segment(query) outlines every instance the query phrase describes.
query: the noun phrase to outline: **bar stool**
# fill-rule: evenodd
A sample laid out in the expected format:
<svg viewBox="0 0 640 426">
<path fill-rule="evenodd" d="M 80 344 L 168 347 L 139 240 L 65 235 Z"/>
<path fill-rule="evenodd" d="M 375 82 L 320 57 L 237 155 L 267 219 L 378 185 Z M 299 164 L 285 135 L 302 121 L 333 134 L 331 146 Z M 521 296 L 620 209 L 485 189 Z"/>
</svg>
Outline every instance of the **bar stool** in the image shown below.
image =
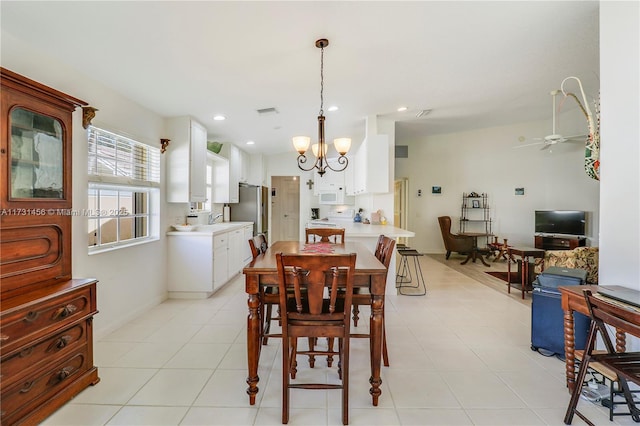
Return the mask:
<svg viewBox="0 0 640 426">
<path fill-rule="evenodd" d="M 420 296 L 426 294 L 426 286 L 419 261 L 419 257 L 425 256 L 416 250 L 405 247 L 398 248 L 398 253 L 401 257 L 396 276 L 396 287 L 400 295 Z M 404 288 L 410 288 L 417 289 L 422 287 L 421 292 L 414 293 L 414 292 L 407 293 L 402 290 Z M 413 258 L 413 274 L 415 277 L 415 285 L 411 284 L 413 280 L 409 258 Z"/>
</svg>

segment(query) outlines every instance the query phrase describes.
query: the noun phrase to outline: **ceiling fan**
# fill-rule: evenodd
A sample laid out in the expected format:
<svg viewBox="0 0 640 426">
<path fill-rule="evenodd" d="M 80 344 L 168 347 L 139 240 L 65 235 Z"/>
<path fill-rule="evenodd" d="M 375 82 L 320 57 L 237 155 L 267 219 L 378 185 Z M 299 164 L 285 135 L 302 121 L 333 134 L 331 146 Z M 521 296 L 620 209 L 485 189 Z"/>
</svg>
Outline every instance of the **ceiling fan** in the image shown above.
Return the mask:
<svg viewBox="0 0 640 426">
<path fill-rule="evenodd" d="M 556 132 L 556 96 L 562 91 L 558 90 L 554 90 L 549 93 L 552 97 L 552 110 L 553 114 L 552 125 L 552 133 L 542 138 L 532 138 L 533 140 L 537 140 L 540 142 L 536 142 L 517 146 L 516 148 L 519 148 L 536 145 L 543 145 L 541 150 L 547 149 L 558 143 L 569 142 L 584 142 L 587 135 L 580 135 L 564 136 Z"/>
</svg>

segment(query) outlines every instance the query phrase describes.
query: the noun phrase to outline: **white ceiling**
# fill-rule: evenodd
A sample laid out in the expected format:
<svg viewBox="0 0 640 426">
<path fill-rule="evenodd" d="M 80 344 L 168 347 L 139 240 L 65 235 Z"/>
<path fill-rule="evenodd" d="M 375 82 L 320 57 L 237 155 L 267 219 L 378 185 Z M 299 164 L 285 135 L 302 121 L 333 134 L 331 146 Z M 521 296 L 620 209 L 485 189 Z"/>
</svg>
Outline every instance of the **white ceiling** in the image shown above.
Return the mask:
<svg viewBox="0 0 640 426">
<path fill-rule="evenodd" d="M 599 91 L 598 1 L 522 1 L 304 2 L 262 2 L 165 1 L 113 2 L 76 1 L 56 2 L 18 2 L 0 1 L 2 30 L 38 47 L 44 52 L 163 116 L 191 115 L 207 127 L 210 140 L 235 143 L 249 152 L 291 152 L 291 137 L 302 133 L 316 139 L 320 94 L 320 50 L 313 46 L 317 38 L 328 38 L 331 44 L 325 49 L 324 94 L 327 139 L 344 136 L 362 140 L 366 116 L 382 115 L 399 119 L 403 135 L 455 132 L 519 122 L 551 119 L 551 92 L 570 74 L 580 77 L 591 99 Z M 261 116 L 255 110 L 275 107 L 279 113 Z M 433 111 L 419 120 L 414 117 L 422 108 Z M 404 115 L 394 111 L 402 104 L 410 108 Z M 214 114 L 225 114 L 226 122 L 213 121 Z M 335 112 L 326 111 L 332 104 L 341 108 Z M 244 144 L 249 139 L 257 143 L 251 147 Z"/>
</svg>

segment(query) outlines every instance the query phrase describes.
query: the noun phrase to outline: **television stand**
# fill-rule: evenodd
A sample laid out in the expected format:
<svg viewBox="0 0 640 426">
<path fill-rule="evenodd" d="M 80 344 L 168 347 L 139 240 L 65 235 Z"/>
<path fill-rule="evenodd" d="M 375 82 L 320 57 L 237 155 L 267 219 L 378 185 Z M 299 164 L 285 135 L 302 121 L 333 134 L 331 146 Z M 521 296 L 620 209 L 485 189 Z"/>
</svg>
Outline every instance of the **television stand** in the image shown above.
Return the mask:
<svg viewBox="0 0 640 426">
<path fill-rule="evenodd" d="M 534 245 L 536 249 L 551 250 L 571 250 L 577 247 L 586 246 L 586 237 L 578 236 L 566 236 L 544 235 L 535 235 L 534 240 L 535 240 Z"/>
</svg>

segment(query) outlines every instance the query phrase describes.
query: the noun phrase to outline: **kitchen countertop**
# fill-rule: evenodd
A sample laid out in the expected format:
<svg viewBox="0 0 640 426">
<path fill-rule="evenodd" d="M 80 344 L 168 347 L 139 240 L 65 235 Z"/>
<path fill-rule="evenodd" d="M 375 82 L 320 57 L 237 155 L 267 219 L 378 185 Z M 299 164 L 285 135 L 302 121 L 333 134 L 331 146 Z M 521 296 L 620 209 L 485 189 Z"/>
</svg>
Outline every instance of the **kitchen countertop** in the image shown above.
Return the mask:
<svg viewBox="0 0 640 426">
<path fill-rule="evenodd" d="M 233 230 L 241 228 L 248 225 L 253 225 L 253 222 L 223 222 L 210 225 L 197 225 L 196 230 L 190 231 L 175 231 L 175 230 L 167 232 L 166 235 L 171 236 L 210 236 L 219 234 L 227 232 Z"/>
<path fill-rule="evenodd" d="M 362 223 L 343 220 L 337 221 L 328 221 L 327 223 L 332 227 L 345 228 L 345 238 L 352 237 L 352 238 L 359 237 L 377 237 L 382 234 L 392 238 L 407 237 L 407 238 L 416 236 L 414 232 L 399 228 L 392 225 L 384 225 L 364 224 Z M 321 226 L 320 221 L 313 221 L 317 226 Z"/>
</svg>

